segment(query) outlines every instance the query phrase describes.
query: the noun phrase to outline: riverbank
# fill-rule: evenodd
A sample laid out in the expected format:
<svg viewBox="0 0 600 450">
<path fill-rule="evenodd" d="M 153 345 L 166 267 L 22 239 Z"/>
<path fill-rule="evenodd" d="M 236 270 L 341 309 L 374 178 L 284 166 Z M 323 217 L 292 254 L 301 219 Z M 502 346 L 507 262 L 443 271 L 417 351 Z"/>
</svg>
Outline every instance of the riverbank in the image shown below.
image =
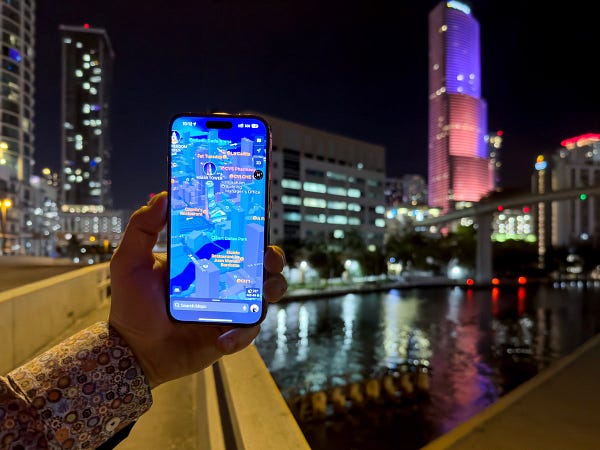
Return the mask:
<svg viewBox="0 0 600 450">
<path fill-rule="evenodd" d="M 281 301 L 290 301 L 311 299 L 343 295 L 350 293 L 376 292 L 397 289 L 425 288 L 456 287 L 472 289 L 489 289 L 493 287 L 504 287 L 513 288 L 528 285 L 537 285 L 555 282 L 547 278 L 543 278 L 528 280 L 523 283 L 519 283 L 518 280 L 500 280 L 498 284 L 486 283 L 475 284 L 467 280 L 458 280 L 440 276 L 435 276 L 431 277 L 414 277 L 394 280 L 390 279 L 384 280 L 348 282 L 332 284 L 325 281 L 318 285 L 307 287 L 300 285 L 290 285 L 287 292 Z"/>
<path fill-rule="evenodd" d="M 299 300 L 310 299 L 343 295 L 350 293 L 357 293 L 381 291 L 396 289 L 401 289 L 423 287 L 439 287 L 465 285 L 465 283 L 455 280 L 451 280 L 446 277 L 418 277 L 420 278 L 402 279 L 381 279 L 365 281 L 348 281 L 337 283 L 332 283 L 327 280 L 323 280 L 320 284 L 307 287 L 303 285 L 290 285 L 287 292 L 281 301 L 290 300 Z"/>
</svg>

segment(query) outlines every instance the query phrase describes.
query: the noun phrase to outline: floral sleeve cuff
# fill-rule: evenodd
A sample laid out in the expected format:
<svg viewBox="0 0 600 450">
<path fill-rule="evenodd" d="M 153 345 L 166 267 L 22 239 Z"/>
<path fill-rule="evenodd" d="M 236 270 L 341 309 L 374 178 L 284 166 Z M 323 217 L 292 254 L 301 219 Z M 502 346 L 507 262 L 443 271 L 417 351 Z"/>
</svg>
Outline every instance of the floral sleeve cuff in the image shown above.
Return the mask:
<svg viewBox="0 0 600 450">
<path fill-rule="evenodd" d="M 50 448 L 95 448 L 122 428 L 136 420 L 149 409 L 153 401 L 148 382 L 126 342 L 105 322 L 99 322 L 83 330 L 10 373 L 8 377 L 11 382 L 27 399 L 36 411 L 44 425 L 46 439 Z"/>
</svg>

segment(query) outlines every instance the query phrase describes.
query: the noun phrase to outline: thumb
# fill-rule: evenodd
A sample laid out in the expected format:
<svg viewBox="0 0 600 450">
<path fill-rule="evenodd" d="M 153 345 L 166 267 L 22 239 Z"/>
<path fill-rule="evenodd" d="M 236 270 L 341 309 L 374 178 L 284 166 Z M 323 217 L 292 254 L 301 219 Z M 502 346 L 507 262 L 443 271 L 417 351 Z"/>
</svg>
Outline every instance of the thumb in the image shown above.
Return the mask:
<svg viewBox="0 0 600 450">
<path fill-rule="evenodd" d="M 130 267 L 137 266 L 141 263 L 146 262 L 154 261 L 152 250 L 157 242 L 159 232 L 163 229 L 166 223 L 167 215 L 167 193 L 164 191 L 152 197 L 147 205 L 140 208 L 133 213 L 128 223 L 123 236 L 113 258 L 115 263 Z"/>
</svg>

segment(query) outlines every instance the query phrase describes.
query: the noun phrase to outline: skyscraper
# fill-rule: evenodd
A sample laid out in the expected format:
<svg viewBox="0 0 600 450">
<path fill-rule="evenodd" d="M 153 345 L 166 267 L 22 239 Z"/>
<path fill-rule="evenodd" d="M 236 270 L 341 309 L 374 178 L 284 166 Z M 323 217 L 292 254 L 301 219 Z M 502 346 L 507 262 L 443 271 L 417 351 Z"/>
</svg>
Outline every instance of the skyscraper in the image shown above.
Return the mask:
<svg viewBox="0 0 600 450">
<path fill-rule="evenodd" d="M 0 28 L 2 39 L 2 53 L 0 57 L 2 64 L 1 76 L 0 147 L 0 200 L 2 207 L 2 247 L 1 252 L 16 253 L 24 252 L 24 238 L 32 235 L 26 224 L 30 223 L 30 215 L 32 204 L 32 191 L 29 181 L 34 161 L 33 157 L 34 133 L 33 119 L 34 109 L 34 66 L 35 0 L 3 0 L 0 4 Z"/>
<path fill-rule="evenodd" d="M 479 24 L 466 4 L 458 1 L 442 1 L 429 14 L 429 109 L 428 168 L 429 206 L 442 208 L 444 212 L 477 202 L 493 188 L 493 168 L 488 159 L 485 138 L 487 126 L 486 102 L 481 96 L 480 41 Z"/>
<path fill-rule="evenodd" d="M 110 134 L 109 111 L 114 53 L 109 39 L 104 29 L 92 28 L 87 24 L 83 26 L 60 26 L 62 42 L 62 77 L 61 106 L 62 142 L 61 202 L 64 210 L 64 205 L 94 205 L 108 208 L 112 206 L 110 167 Z"/>
</svg>

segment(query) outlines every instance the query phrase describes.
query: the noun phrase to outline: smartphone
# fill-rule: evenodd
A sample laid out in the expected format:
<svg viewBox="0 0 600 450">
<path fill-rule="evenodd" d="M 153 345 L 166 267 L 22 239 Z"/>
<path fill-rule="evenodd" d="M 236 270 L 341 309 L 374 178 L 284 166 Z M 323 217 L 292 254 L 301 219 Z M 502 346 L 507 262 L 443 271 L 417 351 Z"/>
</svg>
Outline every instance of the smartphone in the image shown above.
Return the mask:
<svg viewBox="0 0 600 450">
<path fill-rule="evenodd" d="M 263 262 L 269 234 L 269 201 L 271 130 L 266 120 L 256 115 L 213 113 L 209 114 L 183 113 L 173 117 L 169 122 L 168 193 L 167 249 L 168 269 L 168 314 L 174 321 L 217 325 L 250 326 L 260 323 L 265 317 L 267 303 L 263 296 L 263 283 L 266 275 Z"/>
</svg>

